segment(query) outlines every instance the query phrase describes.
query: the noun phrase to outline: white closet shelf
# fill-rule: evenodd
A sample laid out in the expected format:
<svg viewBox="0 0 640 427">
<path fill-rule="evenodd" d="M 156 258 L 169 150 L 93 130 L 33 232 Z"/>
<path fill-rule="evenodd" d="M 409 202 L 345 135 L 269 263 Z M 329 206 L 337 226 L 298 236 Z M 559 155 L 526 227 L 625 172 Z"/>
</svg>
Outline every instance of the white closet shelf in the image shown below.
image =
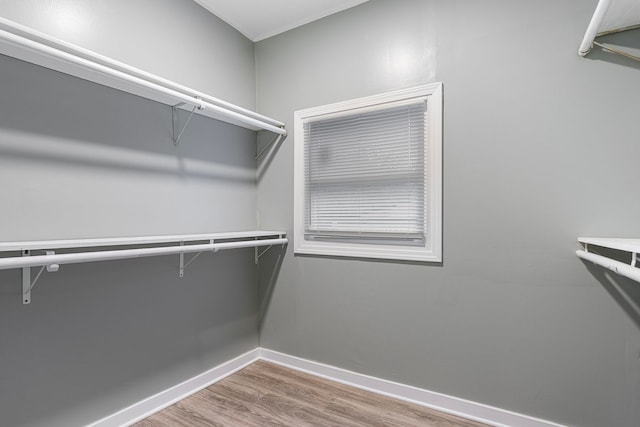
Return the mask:
<svg viewBox="0 0 640 427">
<path fill-rule="evenodd" d="M 640 254 L 640 239 L 622 238 L 601 238 L 579 237 L 578 240 L 584 248 L 576 251 L 576 255 L 581 258 L 608 269 L 618 274 L 629 278 L 640 283 L 640 268 L 638 268 L 638 254 Z M 626 252 L 630 254 L 630 263 L 624 263 L 590 251 L 590 246 L 594 246 Z"/>
<path fill-rule="evenodd" d="M 143 236 L 108 238 L 90 238 L 67 240 L 18 241 L 12 242 L 0 242 L 0 252 L 25 250 L 77 248 L 98 247 L 153 244 L 215 240 L 242 239 L 254 239 L 275 236 L 286 236 L 286 233 L 281 231 L 247 231 L 212 233 L 168 235 Z"/>
<path fill-rule="evenodd" d="M 601 238 L 579 237 L 578 241 L 586 245 L 593 245 L 607 248 L 636 253 L 640 253 L 640 239 L 622 238 Z"/>
<path fill-rule="evenodd" d="M 255 263 L 270 248 L 275 245 L 286 245 L 288 241 L 285 231 L 241 231 L 235 232 L 173 235 L 142 236 L 110 238 L 6 242 L 0 242 L 0 252 L 21 252 L 20 256 L 9 256 L 0 258 L 0 269 L 22 268 L 22 276 L 23 304 L 29 304 L 31 299 L 30 294 L 37 281 L 45 269 L 49 272 L 57 272 L 61 264 L 69 264 L 175 254 L 179 254 L 179 276 L 183 277 L 185 268 L 203 252 L 216 252 L 220 250 L 243 248 L 255 248 Z M 31 280 L 31 267 L 41 267 L 34 280 Z M 195 253 L 191 260 L 185 263 L 184 254 Z M 64 253 L 55 254 L 55 250 L 64 250 Z M 258 248 L 267 246 L 263 251 L 259 253 Z"/>
<path fill-rule="evenodd" d="M 616 48 L 598 41 L 596 41 L 598 37 L 630 30 L 634 30 L 640 28 L 640 3 L 636 0 L 599 0 L 579 48 L 579 54 L 584 57 L 589 53 L 594 45 L 600 46 L 603 50 L 624 56 L 632 60 L 640 61 L 640 57 L 634 54 L 632 50 L 624 48 Z"/>
<path fill-rule="evenodd" d="M 180 131 L 177 126 L 177 109 L 184 109 L 194 113 L 254 130 L 266 130 L 282 136 L 286 136 L 285 125 L 281 122 L 166 79 L 37 31 L 33 29 L 0 17 L 0 53 L 15 58 L 93 82 L 120 90 L 171 106 L 173 115 L 173 140 L 177 145 L 186 123 Z"/>
</svg>

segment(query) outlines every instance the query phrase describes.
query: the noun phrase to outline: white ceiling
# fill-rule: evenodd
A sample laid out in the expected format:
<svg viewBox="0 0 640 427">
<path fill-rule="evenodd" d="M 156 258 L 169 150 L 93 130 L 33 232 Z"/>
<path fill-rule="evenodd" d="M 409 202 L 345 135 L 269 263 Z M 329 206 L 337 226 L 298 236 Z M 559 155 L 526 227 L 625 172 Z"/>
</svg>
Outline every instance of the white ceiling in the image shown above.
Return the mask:
<svg viewBox="0 0 640 427">
<path fill-rule="evenodd" d="M 194 0 L 199 4 L 234 27 L 252 41 L 256 42 L 297 27 L 365 2 L 369 0 Z"/>
</svg>

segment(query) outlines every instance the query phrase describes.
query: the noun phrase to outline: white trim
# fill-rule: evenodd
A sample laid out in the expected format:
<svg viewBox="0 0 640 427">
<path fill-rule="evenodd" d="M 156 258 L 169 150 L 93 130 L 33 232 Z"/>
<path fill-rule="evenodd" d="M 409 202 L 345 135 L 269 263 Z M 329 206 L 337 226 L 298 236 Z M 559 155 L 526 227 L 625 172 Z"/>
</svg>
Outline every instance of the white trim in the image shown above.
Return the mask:
<svg viewBox="0 0 640 427">
<path fill-rule="evenodd" d="M 263 360 L 343 384 L 465 418 L 497 427 L 565 427 L 563 425 L 467 400 L 354 372 L 259 347 L 179 384 L 143 400 L 89 425 L 88 427 L 124 427 L 129 426 L 221 380 L 258 360 Z"/>
<path fill-rule="evenodd" d="M 349 111 L 392 102 L 398 102 L 399 99 L 424 98 L 431 96 L 442 88 L 442 82 L 437 82 L 430 84 L 417 86 L 365 97 L 325 105 L 296 111 L 300 116 L 306 118 L 324 115 L 340 111 Z"/>
<path fill-rule="evenodd" d="M 181 383 L 147 398 L 89 425 L 88 427 L 121 427 L 128 426 L 146 418 L 155 413 L 203 389 L 221 380 L 256 361 L 259 360 L 260 349 L 256 348 L 229 361 L 221 364 L 207 371 Z"/>
<path fill-rule="evenodd" d="M 325 113 L 304 116 L 303 124 L 310 123 L 317 121 L 330 120 L 354 114 L 364 114 L 399 107 L 421 104 L 427 101 L 427 96 L 423 96 L 421 97 L 413 97 L 405 98 L 395 101 L 380 103 L 375 103 L 364 105 L 360 107 L 355 107 L 346 109 L 334 110 L 329 109 L 329 111 Z M 355 103 L 349 103 L 353 106 Z M 320 109 L 312 109 L 317 111 Z M 323 111 L 326 108 L 322 108 Z"/>
<path fill-rule="evenodd" d="M 497 427 L 508 427 L 512 426 L 525 427 L 564 427 L 563 425 L 467 400 L 374 377 L 357 373 L 332 366 L 261 348 L 260 353 L 260 359 L 347 385 L 434 409 L 443 412 L 473 420 Z"/>
</svg>

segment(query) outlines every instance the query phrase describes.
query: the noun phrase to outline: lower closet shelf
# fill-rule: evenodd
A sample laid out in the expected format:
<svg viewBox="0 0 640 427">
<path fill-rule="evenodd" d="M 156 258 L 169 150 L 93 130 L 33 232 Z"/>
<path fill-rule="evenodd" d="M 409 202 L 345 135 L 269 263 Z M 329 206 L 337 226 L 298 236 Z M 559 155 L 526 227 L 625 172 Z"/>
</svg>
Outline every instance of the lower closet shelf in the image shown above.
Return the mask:
<svg viewBox="0 0 640 427">
<path fill-rule="evenodd" d="M 21 252 L 20 256 L 12 256 L 0 258 L 0 269 L 22 268 L 23 304 L 30 303 L 30 293 L 43 271 L 56 272 L 61 264 L 69 264 L 175 254 L 180 255 L 179 276 L 183 277 L 184 269 L 203 252 L 216 252 L 220 250 L 255 247 L 255 263 L 271 246 L 288 244 L 285 231 L 242 231 L 220 233 L 147 236 L 89 239 L 10 242 L 0 242 L 0 252 Z M 31 280 L 31 267 L 41 267 L 34 280 Z M 183 256 L 187 253 L 196 253 L 186 264 Z M 55 250 L 64 250 L 65 253 L 55 254 Z M 261 252 L 258 252 L 258 247 L 268 247 Z M 118 247 L 118 249 L 108 249 L 111 247 Z"/>
<path fill-rule="evenodd" d="M 640 269 L 638 265 L 638 255 L 640 252 L 640 239 L 620 238 L 595 238 L 581 237 L 577 240 L 583 245 L 583 249 L 576 251 L 576 255 L 582 259 L 584 259 L 635 281 L 640 282 Z M 605 254 L 597 253 L 597 252 L 603 252 L 601 249 L 619 251 L 623 256 L 627 258 L 628 262 L 624 262 L 611 258 Z M 600 251 L 596 248 L 601 248 Z"/>
</svg>

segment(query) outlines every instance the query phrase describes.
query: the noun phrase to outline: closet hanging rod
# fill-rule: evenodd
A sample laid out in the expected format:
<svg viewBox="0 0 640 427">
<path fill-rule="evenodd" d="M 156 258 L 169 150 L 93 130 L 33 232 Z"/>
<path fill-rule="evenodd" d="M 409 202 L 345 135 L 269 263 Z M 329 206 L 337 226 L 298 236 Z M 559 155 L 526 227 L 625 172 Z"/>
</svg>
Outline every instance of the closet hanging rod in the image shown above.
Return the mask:
<svg viewBox="0 0 640 427">
<path fill-rule="evenodd" d="M 591 262 L 635 281 L 640 282 L 640 269 L 628 264 L 623 263 L 600 255 L 582 250 L 577 250 L 576 255 L 580 258 Z"/>
<path fill-rule="evenodd" d="M 579 56 L 586 56 L 592 49 L 594 40 L 597 36 L 598 30 L 602 22 L 611 3 L 611 0 L 600 0 L 589 24 L 579 48 Z"/>
<path fill-rule="evenodd" d="M 283 245 L 289 242 L 287 238 L 268 239 L 188 245 L 177 245 L 161 247 L 131 249 L 111 250 L 91 252 L 83 252 L 63 254 L 43 255 L 0 258 L 0 270 L 7 269 L 56 265 L 114 260 L 184 253 L 207 252 L 216 252 L 221 250 L 279 245 Z"/>
<path fill-rule="evenodd" d="M 221 116 L 255 128 L 267 130 L 277 134 L 286 135 L 283 123 L 203 93 L 198 92 L 176 83 L 87 50 L 48 36 L 0 17 L 0 40 L 22 49 L 26 49 L 49 58 L 82 68 L 151 90 L 202 110 L 207 109 L 215 112 Z"/>
</svg>

